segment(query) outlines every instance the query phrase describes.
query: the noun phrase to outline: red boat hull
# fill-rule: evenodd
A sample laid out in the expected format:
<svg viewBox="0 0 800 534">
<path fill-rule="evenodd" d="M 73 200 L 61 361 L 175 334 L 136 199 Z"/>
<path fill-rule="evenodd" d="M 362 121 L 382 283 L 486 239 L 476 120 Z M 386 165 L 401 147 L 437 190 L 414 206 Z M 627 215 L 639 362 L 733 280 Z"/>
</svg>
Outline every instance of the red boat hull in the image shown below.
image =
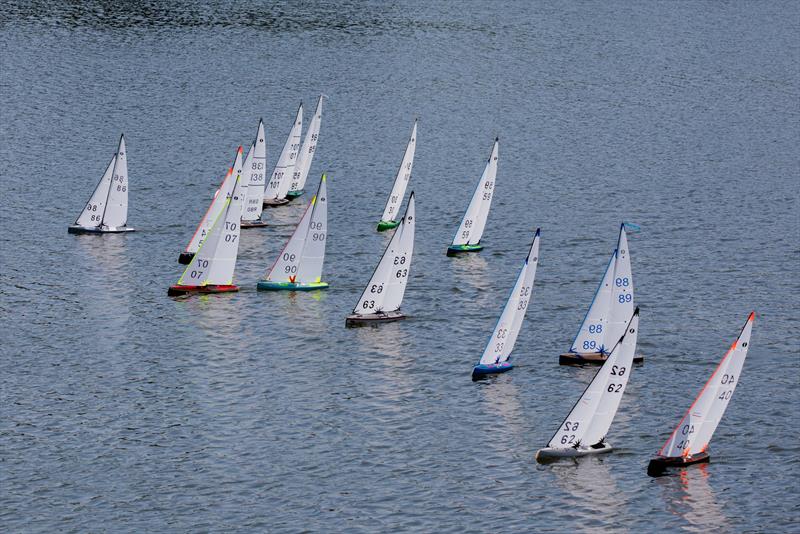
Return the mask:
<svg viewBox="0 0 800 534">
<path fill-rule="evenodd" d="M 204 294 L 217 293 L 236 292 L 240 290 L 237 285 L 216 285 L 194 286 L 172 285 L 168 290 L 168 296 L 180 296 L 194 294 Z"/>
<path fill-rule="evenodd" d="M 680 468 L 699 463 L 706 463 L 710 462 L 710 455 L 705 452 L 701 452 L 690 457 L 657 457 L 650 460 L 647 470 L 648 475 L 655 477 L 663 475 L 668 468 Z"/>
</svg>

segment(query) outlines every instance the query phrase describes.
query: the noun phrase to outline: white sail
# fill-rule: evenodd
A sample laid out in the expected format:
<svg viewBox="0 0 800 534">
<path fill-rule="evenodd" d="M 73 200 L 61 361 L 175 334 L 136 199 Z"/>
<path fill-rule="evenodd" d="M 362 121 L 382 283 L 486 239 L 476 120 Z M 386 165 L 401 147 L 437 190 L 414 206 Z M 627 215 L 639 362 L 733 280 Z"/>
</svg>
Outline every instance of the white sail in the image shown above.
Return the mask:
<svg viewBox="0 0 800 534">
<path fill-rule="evenodd" d="M 577 353 L 598 352 L 609 349 L 605 345 L 605 334 L 608 324 L 608 315 L 611 304 L 614 269 L 617 253 L 613 251 L 602 279 L 570 350 Z"/>
<path fill-rule="evenodd" d="M 89 201 L 75 222 L 76 225 L 85 227 L 98 226 L 102 225 L 102 219 L 108 195 L 116 159 L 116 153 L 111 159 L 101 179 L 98 183 Z"/>
<path fill-rule="evenodd" d="M 498 322 L 480 360 L 480 364 L 486 365 L 507 362 L 513 349 L 523 321 L 529 303 L 532 299 L 532 292 L 536 270 L 538 263 L 540 232 L 537 228 L 532 245 L 518 276 L 511 294 L 508 299 Z"/>
<path fill-rule="evenodd" d="M 612 255 L 592 302 L 570 350 L 577 353 L 600 352 L 607 354 L 625 330 L 628 321 L 635 307 L 633 283 L 630 257 L 624 223 L 620 227 L 617 246 Z"/>
<path fill-rule="evenodd" d="M 381 312 L 395 311 L 399 309 L 404 295 L 407 280 L 410 273 L 410 268 L 413 250 L 415 227 L 415 204 L 413 191 L 409 198 L 405 214 L 387 247 L 369 282 L 365 288 L 353 312 L 359 315 L 366 315 Z"/>
<path fill-rule="evenodd" d="M 690 456 L 706 450 L 709 442 L 721 419 L 729 403 L 739 379 L 749 346 L 755 313 L 751 313 L 739 336 L 725 355 L 716 369 L 659 453 L 662 456 L 671 457 Z"/>
<path fill-rule="evenodd" d="M 603 344 L 606 351 L 615 344 L 625 330 L 628 321 L 635 307 L 634 302 L 634 292 L 630 257 L 624 224 L 621 224 L 614 264 L 614 272 L 607 324 L 603 333 Z"/>
<path fill-rule="evenodd" d="M 638 312 L 635 311 L 629 322 L 628 331 L 623 339 L 614 346 L 611 353 L 548 444 L 548 447 L 557 449 L 586 448 L 596 445 L 603 439 L 615 415 L 630 374 L 634 355 L 638 328 Z"/>
<path fill-rule="evenodd" d="M 240 230 L 241 205 L 242 201 L 241 188 L 242 177 L 241 168 L 241 147 L 237 153 L 239 164 L 233 183 L 233 189 L 230 194 L 226 195 L 221 211 L 213 223 L 208 235 L 178 281 L 178 285 L 198 286 L 203 285 L 228 285 L 232 284 L 238 250 Z"/>
<path fill-rule="evenodd" d="M 243 168 L 243 190 L 246 183 L 247 188 L 243 192 L 243 206 L 242 221 L 256 221 L 260 219 L 262 214 L 266 172 L 266 145 L 263 121 L 259 120 L 256 138 L 247 155 Z"/>
<path fill-rule="evenodd" d="M 411 176 L 415 152 L 417 132 L 417 120 L 415 120 L 410 138 L 405 151 L 390 194 L 382 216 L 380 220 L 387 221 L 395 221 L 399 213 L 401 204 Z"/>
<path fill-rule="evenodd" d="M 320 95 L 316 108 L 308 129 L 303 140 L 302 147 L 298 155 L 290 186 L 288 191 L 300 191 L 304 188 L 317 146 L 321 124 L 321 116 L 323 95 Z"/>
<path fill-rule="evenodd" d="M 109 227 L 118 227 L 125 226 L 127 222 L 128 202 L 128 180 L 127 157 L 124 136 L 121 136 L 120 139 L 110 185 L 102 222 L 103 225 Z"/>
<path fill-rule="evenodd" d="M 242 207 L 242 213 L 241 215 L 243 221 L 246 210 L 247 200 L 247 193 L 249 182 L 248 177 L 243 177 L 241 185 L 240 185 L 243 202 L 241 203 Z M 254 154 L 254 144 L 251 144 L 250 148 L 244 158 L 243 165 L 243 173 L 247 173 L 247 171 L 251 165 Z"/>
<path fill-rule="evenodd" d="M 499 143 L 499 139 L 495 139 L 490 155 L 482 175 L 476 187 L 472 198 L 453 240 L 452 245 L 479 244 L 487 221 L 496 180 Z"/>
<path fill-rule="evenodd" d="M 232 191 L 235 181 L 236 176 L 242 172 L 243 163 L 241 149 L 238 149 L 236 157 L 233 166 L 228 171 L 222 183 L 215 193 L 210 205 L 200 222 L 195 232 L 186 248 L 186 252 L 196 253 L 210 231 L 212 226 L 225 207 L 225 202 Z"/>
<path fill-rule="evenodd" d="M 591 445 L 603 441 L 611 425 L 616 414 L 631 373 L 637 342 L 638 334 L 639 314 L 634 311 L 632 317 L 626 324 L 627 330 L 616 345 L 615 359 L 608 371 L 608 379 L 602 392 L 602 396 L 597 409 L 586 433 L 583 438 L 584 443 Z"/>
<path fill-rule="evenodd" d="M 308 204 L 305 212 L 296 227 L 267 274 L 266 279 L 272 282 L 285 282 L 303 284 L 318 282 L 322 276 L 322 266 L 325 256 L 325 242 L 328 230 L 328 197 L 326 179 L 323 173 L 317 193 Z"/>
<path fill-rule="evenodd" d="M 325 252 L 325 246 L 328 231 L 327 218 L 327 207 L 328 201 L 326 176 L 323 173 L 317 193 L 311 201 L 313 206 L 312 212 L 302 253 L 297 281 L 302 284 L 316 283 L 321 281 Z"/>
<path fill-rule="evenodd" d="M 302 127 L 303 113 L 302 103 L 299 107 L 293 126 L 288 136 L 275 168 L 266 186 L 264 197 L 266 199 L 284 199 L 289 189 L 297 158 L 300 148 L 300 140 Z"/>
</svg>

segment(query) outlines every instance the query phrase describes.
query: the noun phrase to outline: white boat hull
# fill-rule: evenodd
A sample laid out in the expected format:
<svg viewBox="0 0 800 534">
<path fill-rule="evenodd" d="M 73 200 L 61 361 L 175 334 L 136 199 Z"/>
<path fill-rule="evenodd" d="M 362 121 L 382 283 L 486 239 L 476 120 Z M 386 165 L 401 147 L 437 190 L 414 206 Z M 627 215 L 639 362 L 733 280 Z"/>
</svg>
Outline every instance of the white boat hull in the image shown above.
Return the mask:
<svg viewBox="0 0 800 534">
<path fill-rule="evenodd" d="M 614 450 L 608 443 L 603 443 L 602 446 L 595 448 L 569 448 L 567 449 L 547 448 L 540 449 L 536 454 L 536 458 L 537 462 L 544 462 L 556 460 L 562 458 L 572 458 L 609 453 Z"/>
</svg>

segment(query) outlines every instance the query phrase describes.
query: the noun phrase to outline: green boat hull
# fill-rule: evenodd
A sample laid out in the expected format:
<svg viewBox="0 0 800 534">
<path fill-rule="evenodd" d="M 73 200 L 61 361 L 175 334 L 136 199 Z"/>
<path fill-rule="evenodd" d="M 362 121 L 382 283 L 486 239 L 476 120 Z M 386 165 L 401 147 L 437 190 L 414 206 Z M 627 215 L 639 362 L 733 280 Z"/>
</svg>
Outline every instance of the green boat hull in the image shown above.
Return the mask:
<svg viewBox="0 0 800 534">
<path fill-rule="evenodd" d="M 286 198 L 291 199 L 297 198 L 298 197 L 304 194 L 304 190 L 296 190 L 294 191 L 289 191 L 286 196 Z"/>
<path fill-rule="evenodd" d="M 380 232 L 395 228 L 400 225 L 400 221 L 388 221 L 380 220 L 377 226 L 377 230 Z"/>
<path fill-rule="evenodd" d="M 468 244 L 464 245 L 452 245 L 448 247 L 447 252 L 447 256 L 453 256 L 461 253 L 470 252 L 477 252 L 483 249 L 483 246 L 479 244 Z"/>
<path fill-rule="evenodd" d="M 277 291 L 281 290 L 296 291 L 308 291 L 326 289 L 330 286 L 325 282 L 318 282 L 307 284 L 301 284 L 289 282 L 276 282 L 265 280 L 260 280 L 257 285 L 257 290 L 268 291 Z"/>
</svg>

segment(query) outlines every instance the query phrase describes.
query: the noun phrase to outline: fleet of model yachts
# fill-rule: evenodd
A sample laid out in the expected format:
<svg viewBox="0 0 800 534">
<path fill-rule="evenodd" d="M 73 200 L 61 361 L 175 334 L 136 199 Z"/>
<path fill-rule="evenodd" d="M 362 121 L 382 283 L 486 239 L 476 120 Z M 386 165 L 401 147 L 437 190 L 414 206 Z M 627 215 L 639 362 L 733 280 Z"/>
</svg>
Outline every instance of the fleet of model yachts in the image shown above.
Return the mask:
<svg viewBox="0 0 800 534">
<path fill-rule="evenodd" d="M 233 282 L 241 229 L 264 227 L 263 208 L 277 208 L 303 195 L 320 134 L 323 99 L 320 95 L 306 134 L 302 137 L 303 111 L 302 103 L 272 173 L 267 175 L 265 130 L 262 120 L 246 154 L 239 146 L 232 164 L 178 261 L 186 266 L 176 284 L 168 288 L 168 295 L 176 297 L 238 291 Z M 639 311 L 634 304 L 633 279 L 626 231 L 636 227 L 622 222 L 617 242 L 593 299 L 569 351 L 560 356 L 560 364 L 597 365 L 601 367 L 546 446 L 535 454 L 538 462 L 612 452 L 606 438 L 635 363 L 642 360 L 636 353 Z M 345 324 L 350 327 L 405 319 L 400 310 L 411 267 L 415 229 L 415 202 L 412 190 L 402 213 L 401 208 L 412 173 L 418 127 L 416 120 L 376 231 L 395 231 Z M 708 444 L 723 415 L 737 385 L 748 349 L 755 314 L 751 312 L 741 332 L 657 455 L 648 464 L 648 475 L 657 476 L 671 468 L 709 461 Z M 326 174 L 322 175 L 300 221 L 262 280 L 257 281 L 258 291 L 319 291 L 329 287 L 322 277 L 328 226 L 328 195 Z M 537 229 L 511 292 L 484 351 L 472 372 L 473 381 L 513 369 L 511 355 L 532 295 L 539 254 L 540 233 Z M 127 223 L 129 181 L 125 140 L 121 135 L 117 149 L 90 198 L 69 233 L 101 235 L 134 231 Z M 499 140 L 495 138 L 485 167 L 446 255 L 451 256 L 481 251 L 481 240 L 491 205 L 497 172 Z"/>
</svg>

